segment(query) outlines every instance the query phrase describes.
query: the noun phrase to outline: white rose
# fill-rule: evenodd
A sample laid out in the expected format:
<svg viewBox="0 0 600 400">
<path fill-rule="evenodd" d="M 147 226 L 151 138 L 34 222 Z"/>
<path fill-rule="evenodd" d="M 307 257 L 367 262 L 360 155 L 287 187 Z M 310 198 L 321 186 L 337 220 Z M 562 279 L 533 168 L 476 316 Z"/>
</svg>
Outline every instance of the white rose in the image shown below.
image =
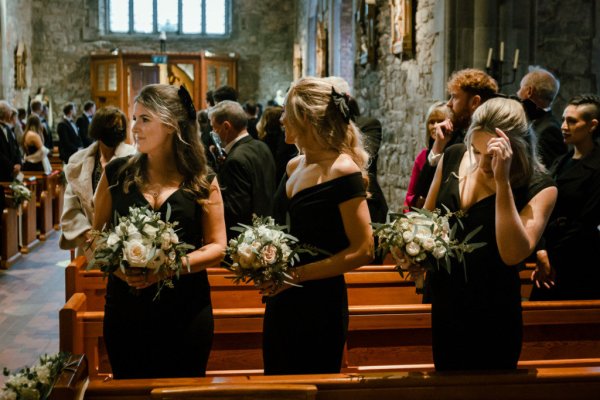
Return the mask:
<svg viewBox="0 0 600 400">
<path fill-rule="evenodd" d="M 47 365 L 46 365 L 41 366 L 39 365 L 33 368 L 36 373 L 39 380 L 41 382 L 44 384 L 49 384 L 50 382 L 50 371 Z"/>
<path fill-rule="evenodd" d="M 164 250 L 168 250 L 171 246 L 171 235 L 168 233 L 170 232 L 163 232 L 161 235 L 160 241 L 161 243 L 161 249 Z"/>
<path fill-rule="evenodd" d="M 264 226 L 260 226 L 257 231 L 260 238 L 265 242 L 272 241 L 274 237 L 272 230 L 267 228 Z"/>
<path fill-rule="evenodd" d="M 266 245 L 261 251 L 261 259 L 263 263 L 269 265 L 274 264 L 277 260 L 277 249 L 275 246 L 271 245 Z"/>
<path fill-rule="evenodd" d="M 446 248 L 442 246 L 439 246 L 435 248 L 432 253 L 435 258 L 438 259 L 442 258 L 445 256 L 446 252 Z"/>
<path fill-rule="evenodd" d="M 426 251 L 431 252 L 431 251 L 435 246 L 435 241 L 432 237 L 428 237 L 424 239 L 423 238 L 422 245 L 423 247 Z"/>
<path fill-rule="evenodd" d="M 137 239 L 126 241 L 124 243 L 124 250 L 123 248 L 124 257 L 129 263 L 131 267 L 145 267 L 148 263 L 148 257 L 150 253 L 150 246 L 145 245 L 142 241 Z"/>
<path fill-rule="evenodd" d="M 141 240 L 142 236 L 138 229 L 132 224 L 128 224 L 127 227 L 127 236 L 129 240 Z"/>
<path fill-rule="evenodd" d="M 253 247 L 244 243 L 239 245 L 237 253 L 239 254 L 239 262 L 241 267 L 246 269 L 251 268 L 256 256 L 253 251 Z"/>
<path fill-rule="evenodd" d="M 417 256 L 421 250 L 421 248 L 418 244 L 414 242 L 409 242 L 405 247 L 406 253 L 411 256 Z"/>
<path fill-rule="evenodd" d="M 152 239 L 155 239 L 158 231 L 158 228 L 153 226 L 149 224 L 145 224 L 142 230 L 146 235 L 148 237 Z"/>
<path fill-rule="evenodd" d="M 404 231 L 402 235 L 404 241 L 408 243 L 409 242 L 414 238 L 414 233 L 411 231 Z"/>
<path fill-rule="evenodd" d="M 111 247 L 117 244 L 120 240 L 120 239 L 119 235 L 113 232 L 112 232 L 107 239 L 107 242 L 106 242 L 109 247 Z"/>
</svg>

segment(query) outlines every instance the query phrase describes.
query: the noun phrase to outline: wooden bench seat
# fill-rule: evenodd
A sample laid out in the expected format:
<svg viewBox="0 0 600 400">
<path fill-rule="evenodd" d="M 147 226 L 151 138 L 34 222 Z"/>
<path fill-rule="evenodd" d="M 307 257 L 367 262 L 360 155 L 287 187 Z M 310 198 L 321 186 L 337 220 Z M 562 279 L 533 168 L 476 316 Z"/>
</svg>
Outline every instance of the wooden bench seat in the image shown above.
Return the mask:
<svg viewBox="0 0 600 400">
<path fill-rule="evenodd" d="M 240 398 L 252 399 L 279 398 L 315 398 L 319 400 L 364 399 L 376 400 L 399 399 L 503 399 L 535 400 L 540 399 L 596 399 L 600 390 L 600 367 L 553 366 L 540 368 L 529 368 L 506 372 L 472 372 L 438 373 L 430 371 L 392 372 L 367 372 L 346 374 L 301 375 L 279 376 L 241 376 L 194 378 L 168 378 L 127 380 L 97 379 L 87 380 L 85 359 L 80 356 L 72 356 L 72 366 L 60 375 L 50 395 L 50 400 L 72 400 L 84 398 L 88 400 L 165 399 Z M 230 397 L 244 393 L 244 397 Z M 305 397 L 288 397 L 293 395 Z"/>
<path fill-rule="evenodd" d="M 53 212 L 54 202 L 54 194 L 56 189 L 54 183 L 55 176 L 54 172 L 50 174 L 46 174 L 42 172 L 24 171 L 23 173 L 26 178 L 35 177 L 37 182 L 36 189 L 37 189 L 36 196 L 37 218 L 38 237 L 40 241 L 45 241 L 47 237 L 54 232 L 54 216 Z"/>
<path fill-rule="evenodd" d="M 356 371 L 357 367 L 413 364 L 419 366 L 432 364 L 430 305 L 349 306 L 350 322 L 343 368 Z M 524 334 L 521 361 L 570 359 L 593 360 L 600 357 L 600 301 L 572 301 L 568 302 L 523 302 Z M 238 309 L 214 309 L 215 335 L 207 371 L 218 371 L 221 375 L 227 371 L 250 371 L 258 374 L 262 368 L 262 325 L 264 309 L 260 308 L 242 308 Z M 86 299 L 84 294 L 76 293 L 60 312 L 60 350 L 88 354 L 91 376 L 109 374 L 110 368 L 106 358 L 102 336 L 103 312 L 86 310 Z"/>
</svg>

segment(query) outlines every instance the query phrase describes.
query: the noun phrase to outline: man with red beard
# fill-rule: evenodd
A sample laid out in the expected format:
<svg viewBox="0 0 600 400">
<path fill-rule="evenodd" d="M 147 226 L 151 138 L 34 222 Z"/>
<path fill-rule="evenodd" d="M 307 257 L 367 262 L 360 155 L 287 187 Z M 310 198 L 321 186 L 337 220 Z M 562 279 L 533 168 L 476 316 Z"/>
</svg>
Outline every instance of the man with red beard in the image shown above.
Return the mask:
<svg viewBox="0 0 600 400">
<path fill-rule="evenodd" d="M 483 71 L 475 69 L 463 69 L 452 74 L 448 80 L 447 87 L 450 97 L 446 105 L 452 110 L 452 117 L 436 125 L 436 137 L 433 145 L 427 156 L 427 160 L 419 176 L 415 191 L 415 195 L 425 199 L 429 190 L 437 165 L 445 148 L 453 144 L 462 142 L 466 130 L 470 124 L 471 116 L 478 107 L 489 99 L 495 97 L 498 91 L 498 85 L 494 79 Z"/>
</svg>

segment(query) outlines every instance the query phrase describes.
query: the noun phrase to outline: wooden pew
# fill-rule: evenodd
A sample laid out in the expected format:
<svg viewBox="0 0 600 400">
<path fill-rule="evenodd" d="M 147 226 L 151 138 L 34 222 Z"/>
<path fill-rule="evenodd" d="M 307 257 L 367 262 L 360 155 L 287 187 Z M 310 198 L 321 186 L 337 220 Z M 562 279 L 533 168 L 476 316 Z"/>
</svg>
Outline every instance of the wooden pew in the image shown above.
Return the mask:
<svg viewBox="0 0 600 400">
<path fill-rule="evenodd" d="M 367 367 L 377 370 L 393 370 L 395 365 L 411 365 L 413 369 L 432 368 L 430 305 L 420 305 L 350 306 L 350 321 L 344 367 L 346 371 L 358 371 Z M 529 366 L 545 365 L 545 361 L 567 359 L 582 365 L 595 364 L 600 356 L 600 301 L 571 301 L 567 302 L 523 302 L 524 334 L 521 362 L 530 361 Z M 264 310 L 260 308 L 214 309 L 215 335 L 207 373 L 211 375 L 260 373 L 262 368 L 262 322 Z M 103 312 L 87 311 L 85 294 L 77 293 L 65 305 L 59 314 L 60 326 L 60 350 L 86 354 L 89 358 L 90 376 L 105 375 L 110 371 L 103 346 L 102 331 Z"/>
<path fill-rule="evenodd" d="M 60 229 L 60 222 L 62 214 L 63 209 L 64 197 L 64 193 L 65 185 L 63 181 L 62 169 L 58 170 L 53 170 L 51 174 L 48 177 L 48 190 L 52 190 L 52 215 L 53 229 L 57 231 Z"/>
<path fill-rule="evenodd" d="M 162 399 L 183 399 L 216 398 L 215 393 L 227 394 L 244 392 L 247 396 L 229 398 L 262 398 L 250 396 L 267 392 L 273 397 L 287 386 L 301 396 L 311 396 L 319 400 L 374 399 L 380 400 L 408 398 L 412 400 L 429 399 L 500 399 L 504 400 L 569 399 L 597 399 L 600 388 L 600 367 L 553 367 L 521 369 L 508 372 L 470 372 L 442 373 L 423 371 L 384 373 L 302 375 L 278 376 L 242 376 L 195 378 L 168 378 L 125 380 L 86 380 L 84 362 L 78 362 L 74 367 L 63 372 L 59 377 L 48 400 L 73 400 L 82 398 L 89 400 Z M 209 392 L 211 397 L 203 397 Z"/>
<path fill-rule="evenodd" d="M 22 219 L 20 228 L 22 241 L 20 248 L 20 252 L 27 255 L 33 247 L 39 243 L 37 236 L 37 211 L 36 207 L 37 201 L 37 179 L 34 177 L 29 177 L 24 179 L 24 183 L 31 192 L 31 196 L 30 200 L 26 201 L 22 204 Z"/>
<path fill-rule="evenodd" d="M 0 211 L 0 269 L 8 269 L 20 256 L 18 238 L 19 233 L 18 214 L 18 210 L 12 207 L 12 191 L 9 186 L 12 182 L 0 182 L 0 190 L 4 191 L 6 202 L 6 208 Z"/>
<path fill-rule="evenodd" d="M 54 188 L 49 180 L 47 175 L 42 172 L 38 172 L 24 171 L 25 178 L 34 177 L 37 179 L 37 192 L 36 196 L 37 216 L 37 227 L 39 231 L 38 237 L 40 241 L 45 241 L 48 235 L 52 234 L 53 230 L 53 196 Z"/>
<path fill-rule="evenodd" d="M 349 305 L 415 304 L 421 304 L 422 296 L 416 294 L 413 281 L 403 280 L 390 264 L 385 266 L 363 266 L 354 271 L 345 274 L 349 297 Z M 262 299 L 257 289 L 251 284 L 235 285 L 229 277 L 231 273 L 223 268 L 208 268 L 208 272 L 213 308 L 217 309 L 257 307 L 255 308 L 263 308 Z M 86 270 L 86 258 L 80 257 L 71 262 L 65 271 L 65 302 L 76 292 L 86 293 L 88 310 L 103 310 L 104 305 L 105 283 L 101 270 Z"/>
</svg>

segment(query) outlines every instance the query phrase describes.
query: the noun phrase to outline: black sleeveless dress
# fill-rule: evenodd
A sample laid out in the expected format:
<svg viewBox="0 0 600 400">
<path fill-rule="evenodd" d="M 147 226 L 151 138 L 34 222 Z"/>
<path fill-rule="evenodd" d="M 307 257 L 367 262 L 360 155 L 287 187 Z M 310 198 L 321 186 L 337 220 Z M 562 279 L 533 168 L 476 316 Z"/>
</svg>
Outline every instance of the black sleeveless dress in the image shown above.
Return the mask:
<svg viewBox="0 0 600 400">
<path fill-rule="evenodd" d="M 464 229 L 458 227 L 457 236 L 459 240 L 481 225 L 483 229 L 470 241 L 488 244 L 465 256 L 466 270 L 461 263 L 452 258 L 451 275 L 443 268 L 430 274 L 429 281 L 432 306 L 432 327 L 433 353 L 436 370 L 487 370 L 516 368 L 520 354 L 522 341 L 522 315 L 519 272 L 520 265 L 507 266 L 501 259 L 496 242 L 495 227 L 495 194 L 481 200 L 473 205 L 462 219 Z M 435 207 L 443 210 L 442 204 L 456 212 L 460 207 L 459 182 L 457 177 L 459 166 L 466 149 L 464 143 L 449 147 L 444 154 L 442 182 Z M 512 188 L 517 210 L 521 210 L 539 191 L 554 184 L 548 175 L 535 175 L 528 187 Z"/>
<path fill-rule="evenodd" d="M 296 374 L 339 373 L 348 329 L 348 301 L 344 275 L 329 278 L 303 282 L 301 287 L 293 287 L 273 297 L 267 298 L 264 323 L 263 354 L 265 374 Z M 300 191 L 288 200 L 285 188 L 286 176 L 282 181 L 276 193 L 275 200 L 276 219 L 278 223 L 286 223 L 285 209 L 288 211 L 291 234 L 299 239 L 299 243 L 307 243 L 334 254 L 348 247 L 349 241 L 345 233 L 339 204 L 355 197 L 367 197 L 361 174 L 356 173 L 337 178 Z M 303 254 L 297 266 L 326 258 L 326 255 L 311 256 Z"/>
<path fill-rule="evenodd" d="M 204 376 L 212 342 L 213 324 L 210 290 L 206 270 L 196 273 L 183 275 L 173 280 L 175 289 L 163 288 L 159 299 L 153 301 L 157 288 L 153 285 L 134 294 L 125 282 L 111 275 L 108 278 L 104 323 L 104 337 L 107 351 L 115 379 L 173 377 L 189 377 Z M 189 193 L 178 188 L 159 209 L 164 220 L 168 202 L 171 207 L 171 222 L 178 221 L 177 232 L 180 240 L 199 248 L 203 244 L 201 219 L 202 208 Z M 112 161 L 105 168 L 111 192 L 113 211 L 122 216 L 127 215 L 130 206 L 148 206 L 148 202 L 134 184 L 130 188 L 129 193 L 124 193 L 121 182 L 117 178 L 117 171 L 129 158 L 120 158 Z"/>
<path fill-rule="evenodd" d="M 44 172 L 44 168 L 43 165 L 41 161 L 37 162 L 33 162 L 25 161 L 22 167 L 23 171 L 33 171 L 37 172 L 40 171 Z M 35 153 L 39 149 L 34 145 L 30 145 L 25 148 L 25 151 L 26 155 L 30 155 Z"/>
</svg>

